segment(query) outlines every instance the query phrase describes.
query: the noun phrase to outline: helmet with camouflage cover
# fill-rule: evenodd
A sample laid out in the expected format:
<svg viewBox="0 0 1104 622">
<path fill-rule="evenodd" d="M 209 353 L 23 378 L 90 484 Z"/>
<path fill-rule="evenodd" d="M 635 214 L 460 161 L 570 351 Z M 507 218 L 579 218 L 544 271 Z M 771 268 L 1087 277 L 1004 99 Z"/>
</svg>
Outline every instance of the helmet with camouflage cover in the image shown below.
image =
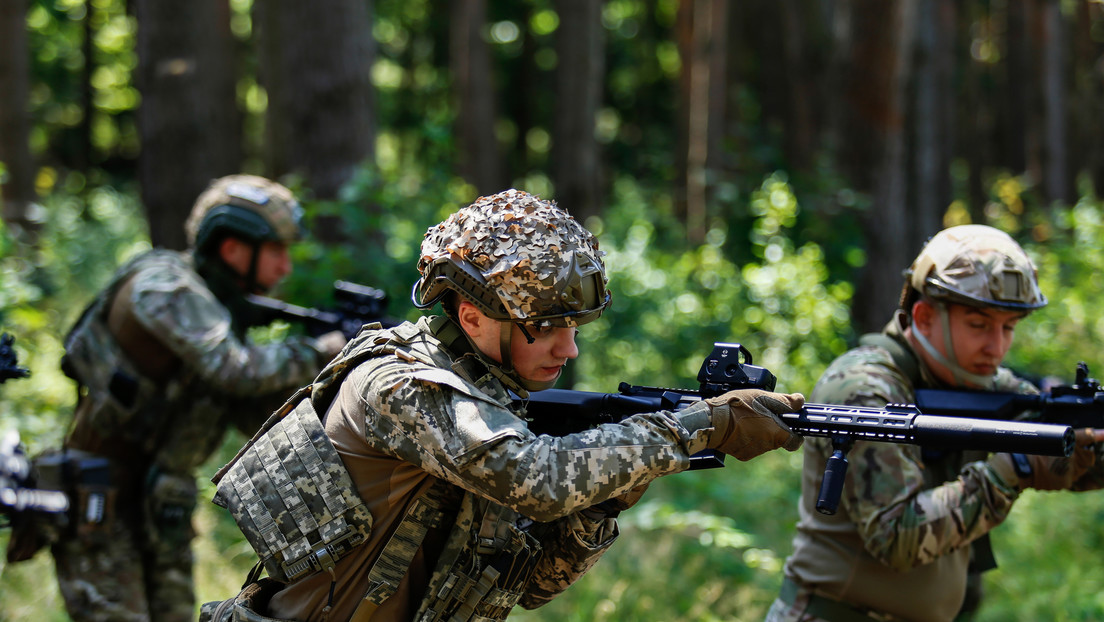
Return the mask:
<svg viewBox="0 0 1104 622">
<path fill-rule="evenodd" d="M 972 388 L 992 389 L 995 376 L 984 376 L 970 372 L 959 363 L 952 334 L 948 303 L 1026 314 L 1047 304 L 1046 298 L 1040 290 L 1035 267 L 1022 248 L 1006 233 L 985 225 L 964 225 L 947 228 L 931 238 L 906 272 L 899 306 L 910 319 L 913 305 L 922 298 L 931 302 L 937 311 L 943 334 L 943 352 L 935 347 L 921 330 L 910 330 L 911 336 L 932 360 L 946 368 L 956 385 Z"/>
<path fill-rule="evenodd" d="M 553 201 L 546 201 L 525 192 L 511 189 L 476 201 L 452 214 L 447 220 L 427 230 L 422 245 L 418 267 L 421 277 L 415 285 L 412 297 L 417 308 L 429 308 L 449 290 L 455 291 L 478 307 L 487 316 L 501 321 L 552 326 L 576 327 L 597 319 L 611 301 L 602 256 L 596 238 Z"/>
<path fill-rule="evenodd" d="M 597 319 L 611 303 L 602 256 L 596 238 L 553 201 L 546 201 L 522 191 L 512 189 L 487 197 L 482 197 L 451 215 L 446 221 L 428 229 L 423 239 L 418 267 L 421 277 L 413 286 L 412 301 L 420 310 L 431 307 L 451 291 L 473 304 L 488 317 L 501 322 L 500 341 L 501 369 L 528 391 L 549 388 L 554 382 L 538 382 L 520 377 L 513 368 L 510 356 L 511 326 L 515 323 L 530 343 L 534 340 L 527 327 L 577 327 Z"/>
<path fill-rule="evenodd" d="M 907 312 L 920 295 L 936 300 L 978 307 L 987 307 L 1016 311 L 1030 311 L 1046 306 L 1047 300 L 1039 288 L 1036 268 L 1022 248 L 1006 233 L 986 225 L 962 225 L 945 229 L 930 239 L 904 274 L 906 279 L 901 295 L 901 308 Z"/>
<path fill-rule="evenodd" d="M 302 239 L 305 231 L 302 221 L 303 210 L 289 189 L 278 183 L 259 176 L 239 174 L 220 178 L 212 182 L 197 199 L 185 226 L 188 244 L 200 255 L 208 253 L 216 243 L 229 235 L 250 242 L 279 241 L 290 243 Z"/>
</svg>

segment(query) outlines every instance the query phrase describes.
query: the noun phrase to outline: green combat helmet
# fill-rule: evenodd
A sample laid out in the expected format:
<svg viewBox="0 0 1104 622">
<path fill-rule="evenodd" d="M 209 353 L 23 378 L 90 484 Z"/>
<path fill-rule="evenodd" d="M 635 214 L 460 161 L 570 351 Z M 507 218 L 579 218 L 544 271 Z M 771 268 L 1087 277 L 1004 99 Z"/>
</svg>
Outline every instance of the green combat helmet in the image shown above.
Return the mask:
<svg viewBox="0 0 1104 622">
<path fill-rule="evenodd" d="M 289 244 L 301 240 L 305 235 L 302 209 L 290 190 L 281 184 L 259 176 L 239 174 L 215 179 L 197 199 L 185 225 L 188 246 L 192 248 L 198 270 L 207 277 L 209 282 L 226 278 L 218 275 L 232 272 L 218 257 L 218 244 L 227 237 L 233 237 L 252 244 L 252 257 L 247 274 L 237 276 L 245 279 L 244 287 L 248 292 L 263 293 L 256 280 L 257 263 L 261 244 L 269 241 Z"/>
<path fill-rule="evenodd" d="M 596 238 L 553 201 L 546 201 L 522 191 L 512 189 L 487 197 L 482 197 L 451 215 L 446 221 L 428 229 L 423 240 L 418 267 L 421 277 L 414 285 L 412 299 L 415 306 L 424 309 L 431 307 L 451 289 L 473 304 L 489 317 L 503 322 L 501 340 L 504 371 L 511 373 L 509 357 L 510 323 L 517 323 L 528 340 L 533 341 L 525 326 L 577 327 L 597 319 L 611 303 L 602 256 Z M 533 383 L 522 381 L 528 390 L 540 390 Z"/>
<path fill-rule="evenodd" d="M 231 175 L 214 180 L 197 199 L 185 226 L 188 244 L 199 254 L 207 254 L 212 246 L 228 235 L 255 243 L 270 241 L 294 242 L 304 238 L 303 210 L 289 189 L 278 183 L 255 175 Z"/>
<path fill-rule="evenodd" d="M 1006 233 L 985 225 L 962 225 L 945 229 L 931 238 L 904 274 L 905 280 L 899 305 L 907 315 L 915 302 L 924 296 L 936 304 L 943 324 L 946 351 L 950 356 L 945 358 L 917 331 L 912 332 L 923 348 L 939 362 L 950 369 L 959 383 L 966 381 L 982 388 L 990 386 L 992 379 L 980 377 L 963 369 L 955 362 L 946 303 L 952 303 L 1026 313 L 1045 306 L 1048 301 L 1039 288 L 1036 268 L 1022 248 Z"/>
</svg>

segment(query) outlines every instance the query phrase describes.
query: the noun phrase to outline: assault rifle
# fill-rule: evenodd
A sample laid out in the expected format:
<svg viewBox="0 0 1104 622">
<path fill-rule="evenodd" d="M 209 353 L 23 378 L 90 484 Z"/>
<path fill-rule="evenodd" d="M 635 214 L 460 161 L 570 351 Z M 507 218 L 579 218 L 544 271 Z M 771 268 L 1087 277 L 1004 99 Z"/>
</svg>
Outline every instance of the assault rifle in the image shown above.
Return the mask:
<svg viewBox="0 0 1104 622">
<path fill-rule="evenodd" d="M 1074 444 L 1074 431 L 1067 425 L 988 420 L 927 414 L 914 405 L 889 405 L 884 409 L 806 403 L 801 412 L 784 414 L 783 419 L 798 435 L 831 438 L 834 452 L 827 463 L 816 508 L 823 514 L 835 514 L 847 469 L 846 453 L 856 441 L 862 440 L 920 445 L 945 449 L 966 449 L 1059 456 L 1071 455 Z M 529 426 L 534 433 L 559 436 L 592 428 L 602 424 L 618 423 L 636 414 L 684 408 L 695 402 L 733 390 L 753 388 L 774 391 L 777 377 L 764 368 L 753 365 L 751 353 L 740 344 L 715 343 L 713 350 L 703 363 L 698 374 L 699 389 L 677 389 L 619 384 L 618 394 L 551 389 L 532 393 L 527 401 L 516 400 L 531 420 Z M 707 450 L 691 457 L 691 469 L 723 467 L 723 453 Z"/>
<path fill-rule="evenodd" d="M 335 306 L 332 310 L 303 307 L 260 295 L 250 295 L 246 297 L 256 313 L 256 324 L 263 325 L 278 320 L 301 324 L 310 335 L 316 337 L 334 330 L 340 330 L 348 340 L 355 336 L 364 324 L 379 322 L 386 328 L 400 324 L 399 320 L 388 317 L 386 313 L 387 299 L 385 292 L 376 288 L 338 279 L 334 284 L 333 294 Z"/>
<path fill-rule="evenodd" d="M 26 513 L 38 512 L 56 514 L 65 512 L 68 508 L 68 500 L 65 494 L 54 490 L 40 490 L 35 488 L 35 479 L 33 470 L 20 442 L 18 431 L 11 430 L 0 433 L 0 514 L 13 523 Z M 0 384 L 10 379 L 27 377 L 31 373 L 27 369 L 18 366 L 16 354 L 12 346 L 14 339 L 10 334 L 4 333 L 0 337 Z"/>
<path fill-rule="evenodd" d="M 1000 420 L 1016 419 L 1028 412 L 1027 419 L 1066 425 L 1076 428 L 1104 428 L 1104 391 L 1098 381 L 1090 377 L 1087 364 L 1081 361 L 1076 367 L 1074 384 L 1056 386 L 1039 394 L 1024 394 L 962 390 L 934 389 L 918 389 L 916 393 L 917 406 L 926 413 Z"/>
</svg>

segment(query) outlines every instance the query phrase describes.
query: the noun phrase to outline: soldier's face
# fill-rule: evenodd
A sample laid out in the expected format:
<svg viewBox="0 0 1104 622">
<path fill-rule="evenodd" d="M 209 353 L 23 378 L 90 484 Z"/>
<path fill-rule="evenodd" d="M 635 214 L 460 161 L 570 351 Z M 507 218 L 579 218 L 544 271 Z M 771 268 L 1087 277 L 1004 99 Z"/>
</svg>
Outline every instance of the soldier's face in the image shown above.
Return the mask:
<svg viewBox="0 0 1104 622">
<path fill-rule="evenodd" d="M 469 302 L 463 301 L 459 305 L 457 314 L 462 327 L 481 352 L 495 361 L 501 362 L 500 331 L 508 326 L 511 331 L 510 354 L 514 372 L 526 380 L 543 383 L 557 380 L 568 360 L 578 357 L 578 350 L 575 340 L 577 329 L 565 327 L 544 327 L 526 326 L 526 331 L 535 340 L 530 344 L 517 324 L 500 322 L 487 317 Z"/>
<path fill-rule="evenodd" d="M 994 374 L 1012 345 L 1016 326 L 1024 316 L 1023 312 L 971 307 L 957 304 L 948 304 L 947 308 L 954 360 L 967 372 L 987 377 Z M 944 328 L 937 309 L 926 303 L 918 303 L 919 315 L 914 314 L 914 326 L 945 356 L 949 358 L 953 355 L 946 351 Z M 940 379 L 953 384 L 953 376 L 947 368 L 929 359 L 929 365 Z"/>
<path fill-rule="evenodd" d="M 271 289 L 292 272 L 293 266 L 289 253 L 288 244 L 272 241 L 268 241 L 261 244 L 258 256 L 257 271 L 256 279 L 259 286 L 267 290 Z"/>
<path fill-rule="evenodd" d="M 526 331 L 534 340 L 533 344 L 528 343 L 520 328 L 515 324 L 510 324 L 513 332 L 511 339 L 511 356 L 515 371 L 526 380 L 538 382 L 550 382 L 558 379 L 567 361 L 576 358 L 579 352 L 575 340 L 577 329 L 572 327 L 544 327 L 526 326 Z"/>
<path fill-rule="evenodd" d="M 288 245 L 282 242 L 266 241 L 261 244 L 258 250 L 255 283 L 262 292 L 272 289 L 292 271 L 293 267 L 288 250 Z M 247 277 L 253 257 L 253 244 L 230 237 L 224 240 L 219 248 L 223 261 L 240 276 Z"/>
</svg>

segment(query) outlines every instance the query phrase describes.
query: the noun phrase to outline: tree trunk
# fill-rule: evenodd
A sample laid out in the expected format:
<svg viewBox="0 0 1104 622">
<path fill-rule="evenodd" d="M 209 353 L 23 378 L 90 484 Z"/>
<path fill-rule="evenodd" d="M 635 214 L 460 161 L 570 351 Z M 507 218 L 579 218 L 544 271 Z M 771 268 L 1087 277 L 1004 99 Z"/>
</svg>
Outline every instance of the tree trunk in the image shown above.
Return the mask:
<svg viewBox="0 0 1104 622">
<path fill-rule="evenodd" d="M 810 37 L 811 28 L 806 25 L 817 17 L 807 9 L 814 8 L 802 0 L 784 0 L 781 4 L 783 51 L 786 67 L 784 74 L 788 95 L 786 99 L 785 134 L 786 162 L 796 171 L 806 171 L 812 162 L 816 143 L 816 135 L 813 108 L 817 100 L 814 96 L 817 85 L 813 76 L 817 75 L 814 58 L 810 58 L 806 50 L 818 43 Z"/>
<path fill-rule="evenodd" d="M 3 176 L 0 215 L 8 228 L 18 235 L 26 232 L 31 240 L 39 225 L 30 218 L 30 208 L 35 200 L 34 168 L 29 145 L 29 129 L 31 120 L 28 107 L 29 83 L 29 60 L 26 19 L 27 1 L 8 0 L 0 3 L 0 84 L 4 85 L 0 90 L 0 164 L 3 168 Z"/>
<path fill-rule="evenodd" d="M 1100 113 L 1104 108 L 1104 47 L 1092 37 L 1093 30 L 1104 25 L 1104 9 L 1101 4 L 1092 0 L 1082 0 L 1078 5 L 1074 23 L 1075 57 L 1074 61 L 1075 81 L 1072 92 L 1078 99 L 1073 107 L 1074 119 L 1073 126 L 1079 129 L 1072 136 L 1075 151 L 1071 152 L 1071 161 L 1081 163 L 1082 170 L 1070 173 L 1087 173 L 1098 196 L 1104 189 L 1104 121 Z"/>
<path fill-rule="evenodd" d="M 375 49 L 371 32 L 371 2 L 367 0 L 343 0 L 327 3 L 324 11 L 312 3 L 295 0 L 267 0 L 253 5 L 258 40 L 259 74 L 267 95 L 265 162 L 268 173 L 274 177 L 292 173 L 304 176 L 306 184 L 317 199 L 335 199 L 344 183 L 350 179 L 356 167 L 374 155 L 373 91 L 370 75 Z M 340 229 L 333 223 L 315 228 L 315 235 L 327 241 Z"/>
<path fill-rule="evenodd" d="M 135 0 L 138 24 L 137 47 L 138 60 L 137 83 L 142 96 L 137 118 L 142 147 L 138 165 L 141 194 L 149 222 L 151 242 L 157 246 L 180 249 L 186 246 L 183 224 L 195 199 L 212 179 L 237 171 L 240 163 L 240 119 L 236 108 L 233 42 L 229 26 L 229 0 L 194 0 L 183 3 L 170 3 L 157 0 Z"/>
<path fill-rule="evenodd" d="M 843 147 L 844 165 L 857 189 L 869 195 L 872 206 L 863 220 L 868 260 L 857 281 L 852 311 L 856 329 L 862 332 L 879 330 L 893 311 L 901 284 L 901 270 L 910 264 L 913 252 L 924 241 L 909 226 L 910 219 L 907 207 L 904 137 L 905 92 L 908 76 L 915 8 L 914 0 L 856 0 L 852 5 L 852 35 L 849 60 L 844 86 L 846 102 L 844 111 L 847 142 Z"/>
<path fill-rule="evenodd" d="M 998 152 L 1003 154 L 1001 164 L 1008 167 L 1017 174 L 1027 171 L 1030 139 L 1031 97 L 1033 90 L 1025 88 L 1025 80 L 1034 71 L 1030 60 L 1033 56 L 1026 30 L 1025 2 L 1010 2 L 1006 7 L 1006 44 L 1004 67 L 1004 80 L 1005 94 L 1000 105 L 1005 109 L 1003 140 Z M 1030 85 L 1033 81 L 1027 80 L 1026 85 Z"/>
<path fill-rule="evenodd" d="M 686 228 L 688 240 L 691 244 L 700 244 L 704 239 L 707 226 L 707 208 L 711 178 L 716 176 L 725 133 L 724 121 L 727 93 L 726 51 L 729 20 L 727 3 L 714 0 L 681 0 L 677 28 L 680 53 L 683 59 L 680 80 L 679 122 L 680 136 L 676 142 L 680 151 L 675 163 L 679 166 L 679 204 Z"/>
<path fill-rule="evenodd" d="M 487 20 L 486 0 L 454 0 L 450 4 L 450 55 L 449 59 L 456 110 L 455 131 L 457 138 L 456 149 L 459 175 L 475 186 L 479 195 L 492 194 L 503 189 L 506 184 L 502 159 L 494 131 L 496 118 L 495 105 L 496 90 L 493 83 L 489 47 L 483 35 Z"/>
<path fill-rule="evenodd" d="M 1066 132 L 1067 96 L 1066 46 L 1068 37 L 1061 13 L 1060 0 L 1043 0 L 1042 9 L 1040 51 L 1043 128 L 1043 191 L 1048 202 L 1069 203 L 1072 195 L 1072 178 L 1068 169 L 1068 144 Z"/>
<path fill-rule="evenodd" d="M 602 174 L 598 143 L 595 136 L 595 121 L 602 99 L 605 53 L 600 0 L 558 0 L 555 5 L 561 21 L 555 35 L 555 47 L 558 60 L 555 73 L 556 99 L 552 136 L 553 178 L 557 202 L 582 222 L 589 216 L 599 214 L 603 203 Z"/>
<path fill-rule="evenodd" d="M 915 209 L 909 228 L 917 236 L 924 238 L 933 235 L 942 228 L 942 217 L 951 200 L 950 164 L 952 137 L 952 115 L 954 100 L 951 90 L 951 81 L 954 64 L 953 41 L 955 8 L 952 0 L 918 0 L 916 25 L 917 31 L 913 88 L 911 134 L 912 174 L 910 182 Z"/>
</svg>

